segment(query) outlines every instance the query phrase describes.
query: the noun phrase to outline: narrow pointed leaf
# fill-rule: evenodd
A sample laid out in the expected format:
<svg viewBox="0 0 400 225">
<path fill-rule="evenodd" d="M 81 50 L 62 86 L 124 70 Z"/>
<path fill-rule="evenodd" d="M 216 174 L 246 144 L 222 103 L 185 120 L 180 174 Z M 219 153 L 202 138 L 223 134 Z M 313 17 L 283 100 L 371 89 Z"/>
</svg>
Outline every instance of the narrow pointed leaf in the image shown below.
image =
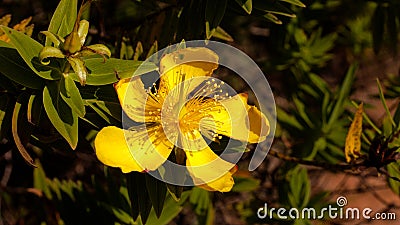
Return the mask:
<svg viewBox="0 0 400 225">
<path fill-rule="evenodd" d="M 85 110 L 84 103 L 77 87 L 76 86 L 74 81 L 68 76 L 66 76 L 64 80 L 63 78 L 60 83 L 60 94 L 62 98 L 68 105 L 73 111 L 73 112 L 77 114 L 77 116 L 82 117 L 85 115 Z"/>
<path fill-rule="evenodd" d="M 25 148 L 25 144 L 27 143 L 30 136 L 30 124 L 25 122 L 26 118 L 26 107 L 29 99 L 29 95 L 26 93 L 22 93 L 18 98 L 14 108 L 12 119 L 12 133 L 14 140 L 15 143 L 21 155 L 28 164 L 34 167 L 36 167 L 33 160 Z M 23 134 L 23 132 L 27 132 Z"/>
<path fill-rule="evenodd" d="M 276 16 L 271 13 L 266 13 L 268 14 L 263 15 L 263 17 L 272 22 L 276 24 L 282 24 L 282 20 L 281 22 Z"/>
<path fill-rule="evenodd" d="M 109 49 L 109 48 L 102 44 L 93 44 L 95 45 L 90 45 L 82 48 L 80 54 L 82 57 L 94 55 L 99 55 L 106 56 L 110 57 L 111 56 L 111 52 Z M 105 58 L 104 60 L 106 60 Z"/>
<path fill-rule="evenodd" d="M 218 26 L 215 31 L 213 35 L 214 38 L 216 38 L 226 41 L 231 42 L 235 41 L 234 40 L 231 35 L 230 35 L 224 30 L 219 26 Z"/>
<path fill-rule="evenodd" d="M 36 95 L 32 94 L 29 99 L 27 110 L 27 118 L 28 122 L 34 125 L 38 125 L 39 123 L 42 111 L 43 103 L 41 96 Z"/>
<path fill-rule="evenodd" d="M 136 45 L 135 51 L 133 56 L 133 60 L 138 61 L 140 56 L 143 54 L 143 47 L 141 42 L 140 41 L 137 43 L 137 47 Z"/>
<path fill-rule="evenodd" d="M 72 31 L 77 15 L 77 0 L 61 0 L 56 9 L 50 22 L 48 29 L 51 33 L 57 34 L 62 37 L 64 37 L 68 35 Z M 48 37 L 46 40 L 46 46 L 49 46 L 51 44 L 51 40 Z"/>
<path fill-rule="evenodd" d="M 83 46 L 85 42 L 87 34 L 88 34 L 89 26 L 89 22 L 86 20 L 81 20 L 79 23 L 78 34 L 80 38 L 81 47 L 82 46 Z"/>
<path fill-rule="evenodd" d="M 158 52 L 158 43 L 156 39 L 153 44 L 150 48 L 146 56 L 146 60 L 148 58 L 154 54 Z M 157 55 L 153 56 L 156 57 L 155 60 L 156 62 L 158 57 Z"/>
<path fill-rule="evenodd" d="M 67 57 L 68 61 L 73 69 L 74 73 L 78 76 L 79 80 L 79 81 L 82 86 L 86 84 L 87 73 L 88 73 L 83 60 L 79 58 Z"/>
<path fill-rule="evenodd" d="M 140 173 L 136 172 L 132 172 L 132 173 L 127 174 L 129 181 L 128 186 L 128 190 L 131 201 L 132 206 L 132 210 L 136 210 L 138 209 L 133 209 L 133 207 L 138 207 L 141 220 L 145 225 L 150 213 L 152 204 L 148 194 L 147 188 L 145 184 L 146 183 L 145 174 Z M 134 212 L 134 217 L 136 213 L 137 212 Z"/>
<path fill-rule="evenodd" d="M 252 10 L 252 0 L 235 0 L 243 9 L 246 13 L 251 14 Z"/>
<path fill-rule="evenodd" d="M 40 33 L 46 36 L 46 38 L 50 40 L 50 41 L 55 45 L 53 46 L 57 48 L 62 47 L 63 42 L 65 41 L 64 38 L 56 34 L 54 34 L 48 31 L 41 31 Z"/>
<path fill-rule="evenodd" d="M 306 7 L 305 3 L 304 5 L 300 0 L 280 0 L 280 1 L 289 3 L 300 7 Z"/>
<path fill-rule="evenodd" d="M 78 140 L 78 118 L 76 114 L 72 110 L 63 100 L 60 95 L 58 86 L 60 82 L 54 81 L 48 83 L 45 87 L 43 91 L 43 104 L 48 117 L 53 125 L 56 129 L 68 142 L 72 149 L 76 148 Z"/>
<path fill-rule="evenodd" d="M 161 217 L 160 216 L 162 212 L 166 195 L 167 191 L 166 184 L 163 182 L 155 178 L 150 175 L 146 174 L 145 179 L 146 177 L 146 184 L 150 199 L 155 212 L 157 217 Z"/>
</svg>

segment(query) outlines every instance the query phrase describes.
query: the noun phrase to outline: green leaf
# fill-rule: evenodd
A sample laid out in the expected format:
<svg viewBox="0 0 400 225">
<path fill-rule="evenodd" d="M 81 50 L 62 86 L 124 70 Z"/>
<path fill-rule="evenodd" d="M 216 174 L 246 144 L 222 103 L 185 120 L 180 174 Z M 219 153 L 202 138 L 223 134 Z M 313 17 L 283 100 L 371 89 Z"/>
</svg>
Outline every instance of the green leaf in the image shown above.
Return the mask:
<svg viewBox="0 0 400 225">
<path fill-rule="evenodd" d="M 145 224 L 149 216 L 151 210 L 152 204 L 150 199 L 149 196 L 147 188 L 145 184 L 146 182 L 145 174 L 136 172 L 133 172 L 126 174 L 127 178 L 127 186 L 132 209 L 133 213 L 133 218 L 135 219 L 139 214 L 142 222 Z"/>
<path fill-rule="evenodd" d="M 109 48 L 106 46 L 102 44 L 92 44 L 94 45 L 84 46 L 82 49 L 79 54 L 83 57 L 95 55 L 97 54 L 98 55 L 110 57 L 111 56 L 111 52 Z M 106 60 L 105 58 L 102 59 Z"/>
<path fill-rule="evenodd" d="M 141 42 L 139 41 L 137 44 L 136 49 L 135 47 L 135 51 L 133 56 L 133 60 L 136 61 L 140 58 L 139 57 L 143 54 L 143 47 Z"/>
<path fill-rule="evenodd" d="M 71 77 L 67 76 L 63 79 L 61 79 L 60 86 L 60 94 L 62 98 L 75 113 L 80 117 L 84 117 L 85 113 L 85 106 L 79 91 Z"/>
<path fill-rule="evenodd" d="M 331 112 L 330 117 L 327 124 L 326 128 L 328 131 L 342 114 L 344 110 L 344 106 L 345 100 L 349 97 L 352 84 L 355 78 L 355 73 L 358 67 L 358 65 L 356 64 L 352 64 L 354 65 L 351 65 L 346 74 L 343 82 L 341 85 L 338 96 L 333 109 Z"/>
<path fill-rule="evenodd" d="M 26 87 L 34 89 L 42 89 L 45 83 L 43 79 L 39 77 L 31 70 L 20 56 L 17 51 L 17 50 L 13 48 L 9 45 L 4 42 L 0 42 L 0 72 L 8 78 L 13 81 Z"/>
<path fill-rule="evenodd" d="M 180 201 L 183 191 L 183 187 L 181 186 L 174 185 L 170 184 L 167 184 L 167 189 L 168 191 L 174 199 L 176 201 Z"/>
<path fill-rule="evenodd" d="M 48 31 L 52 33 L 57 34 L 62 37 L 64 37 L 68 35 L 73 29 L 74 25 L 77 15 L 77 0 L 61 0 L 56 9 L 50 22 L 48 29 Z M 46 46 L 47 46 L 51 45 L 51 41 L 47 37 L 46 42 Z"/>
<path fill-rule="evenodd" d="M 135 75 L 142 75 L 149 72 L 153 71 L 157 69 L 156 65 L 152 63 L 129 60 L 124 60 L 112 58 L 104 60 L 103 58 L 92 58 L 84 60 L 86 66 L 89 73 L 86 79 L 86 84 L 93 85 L 102 85 L 114 83 L 120 79 L 133 77 L 131 76 Z M 73 73 L 68 74 L 75 80 L 79 81 L 78 77 Z"/>
<path fill-rule="evenodd" d="M 251 14 L 252 10 L 252 0 L 235 0 L 244 10 L 246 13 Z"/>
<path fill-rule="evenodd" d="M 396 163 L 392 163 L 388 165 L 387 166 L 387 171 L 390 176 L 400 178 L 400 166 L 399 162 L 394 162 Z M 399 195 L 400 193 L 400 182 L 397 181 L 390 178 L 388 178 L 388 182 L 390 187 L 393 191 L 395 194 Z"/>
<path fill-rule="evenodd" d="M 40 62 L 44 65 L 46 65 L 50 64 L 50 60 L 48 58 L 52 57 L 53 58 L 64 58 L 66 57 L 63 52 L 59 49 L 55 47 L 50 46 L 46 46 L 41 50 L 39 54 L 39 58 Z"/>
<path fill-rule="evenodd" d="M 83 86 L 86 84 L 87 76 L 88 73 L 86 68 L 84 64 L 84 61 L 80 58 L 68 57 L 67 59 L 72 68 L 73 68 L 74 74 L 76 74 L 81 85 Z"/>
<path fill-rule="evenodd" d="M 234 179 L 235 183 L 231 191 L 236 192 L 244 192 L 253 191 L 260 187 L 260 180 L 254 178 L 250 176 L 248 177 L 242 177 L 234 176 Z"/>
<path fill-rule="evenodd" d="M 146 56 L 146 59 L 153 55 L 153 54 L 157 53 L 158 49 L 158 43 L 156 39 L 153 44 L 150 48 Z M 158 58 L 158 56 L 153 56 L 155 57 L 154 60 L 157 60 Z"/>
<path fill-rule="evenodd" d="M 29 99 L 28 105 L 27 108 L 27 118 L 28 122 L 34 125 L 38 125 L 39 123 L 42 111 L 43 104 L 42 96 L 39 96 L 35 94 L 32 94 Z"/>
<path fill-rule="evenodd" d="M 311 189 L 311 187 L 307 172 L 307 169 L 297 166 L 292 170 L 290 174 L 291 174 L 289 182 L 290 187 L 289 198 L 292 207 L 300 208 L 304 208 L 308 203 L 310 195 Z"/>
<path fill-rule="evenodd" d="M 194 187 L 190 196 L 190 198 L 189 200 L 191 204 L 195 205 L 195 213 L 198 215 L 204 215 L 206 214 L 208 210 L 209 204 L 211 201 L 210 197 L 210 193 L 202 188 Z"/>
<path fill-rule="evenodd" d="M 151 202 L 157 217 L 161 217 L 160 216 L 162 212 L 167 191 L 166 184 L 156 178 L 155 178 L 148 174 L 147 173 L 145 177 L 146 179 L 146 185 L 149 195 Z"/>
<path fill-rule="evenodd" d="M 212 37 L 216 29 L 219 25 L 225 13 L 226 8 L 227 4 L 227 0 L 220 0 L 216 1 L 212 0 L 207 0 L 205 13 L 206 27 L 206 38 L 209 39 Z"/>
<path fill-rule="evenodd" d="M 59 91 L 59 82 L 55 81 L 47 83 L 43 91 L 43 102 L 45 110 L 49 118 L 53 125 L 57 130 L 68 142 L 72 149 L 76 148 L 78 140 L 78 117 L 61 97 Z"/>
<path fill-rule="evenodd" d="M 176 202 L 170 195 L 168 195 L 165 202 L 163 211 L 162 212 L 158 219 L 154 210 L 151 211 L 149 217 L 147 221 L 147 224 L 152 225 L 152 224 L 163 225 L 169 224 L 173 218 L 175 218 L 183 208 L 180 203 Z"/>
<path fill-rule="evenodd" d="M 264 14 L 263 17 L 268 20 L 276 24 L 282 24 L 282 21 L 277 18 L 276 16 L 271 13 L 266 13 L 268 14 Z"/>
<path fill-rule="evenodd" d="M 290 4 L 302 7 L 306 7 L 306 5 L 304 5 L 301 1 L 297 0 L 281 0 L 279 1 L 290 3 Z"/>
<path fill-rule="evenodd" d="M 78 31 L 78 35 L 80 38 L 80 43 L 82 47 L 85 43 L 86 37 L 88 33 L 89 27 L 89 22 L 86 20 L 83 20 L 79 21 L 79 27 L 77 33 Z"/>
<path fill-rule="evenodd" d="M 383 91 L 382 87 L 380 83 L 379 79 L 377 79 L 377 83 L 379 92 L 379 96 L 386 113 L 387 118 L 388 118 L 391 123 L 393 127 L 396 127 L 396 123 L 395 123 L 391 114 L 390 111 L 389 107 L 387 106 Z"/>
<path fill-rule="evenodd" d="M 218 26 L 215 31 L 213 35 L 214 38 L 216 38 L 226 41 L 231 42 L 235 41 L 234 40 L 231 35 L 230 35 L 224 30 L 219 26 Z"/>
<path fill-rule="evenodd" d="M 61 79 L 61 72 L 59 68 L 50 66 L 43 66 L 40 62 L 39 58 L 39 54 L 43 47 L 42 45 L 33 39 L 26 35 L 22 33 L 12 29 L 4 26 L 0 26 L 0 27 L 7 35 L 11 42 L 25 62 L 30 68 L 33 71 L 39 76 L 45 79 L 52 80 Z"/>
<path fill-rule="evenodd" d="M 253 5 L 254 8 L 260 10 L 264 12 L 269 12 L 269 13 L 281 15 L 289 17 L 296 17 L 294 13 L 292 11 L 281 4 L 279 2 L 267 3 L 265 1 L 259 0 L 254 0 Z"/>
<path fill-rule="evenodd" d="M 12 134 L 16 145 L 21 155 L 28 164 L 34 167 L 36 167 L 33 160 L 25 148 L 25 146 L 29 140 L 31 134 L 32 128 L 28 122 L 27 124 L 26 117 L 26 108 L 29 98 L 29 94 L 24 91 L 18 98 L 14 108 L 12 119 Z"/>
<path fill-rule="evenodd" d="M 35 160 L 35 163 L 37 166 L 38 167 L 33 170 L 33 186 L 34 188 L 42 191 L 46 197 L 47 198 L 51 200 L 52 198 L 51 190 L 50 189 L 48 184 L 47 183 L 47 178 L 42 166 L 39 160 Z"/>
<path fill-rule="evenodd" d="M 52 33 L 48 31 L 41 31 L 40 33 L 46 36 L 46 38 L 50 40 L 54 45 L 55 48 L 57 48 L 64 47 L 62 46 L 65 40 L 64 39 L 64 38 L 58 35 Z M 47 48 L 47 45 L 46 46 Z"/>
</svg>

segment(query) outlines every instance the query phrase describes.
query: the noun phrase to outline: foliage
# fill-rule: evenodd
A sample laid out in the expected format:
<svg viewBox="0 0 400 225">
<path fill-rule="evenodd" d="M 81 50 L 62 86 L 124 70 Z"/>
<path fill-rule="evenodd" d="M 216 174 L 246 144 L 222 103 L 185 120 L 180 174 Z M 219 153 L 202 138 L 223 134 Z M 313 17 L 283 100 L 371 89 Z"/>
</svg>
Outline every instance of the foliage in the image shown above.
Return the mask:
<svg viewBox="0 0 400 225">
<path fill-rule="evenodd" d="M 301 208 L 308 207 L 321 208 L 330 203 L 329 193 L 323 191 L 316 193 L 312 188 L 311 169 L 301 164 L 309 165 L 338 173 L 366 167 L 386 176 L 388 185 L 397 196 L 400 191 L 399 133 L 400 127 L 400 105 L 388 106 L 388 99 L 398 100 L 400 93 L 400 81 L 397 74 L 375 84 L 379 91 L 373 94 L 382 101 L 380 105 L 371 105 L 353 95 L 357 87 L 366 58 L 391 57 L 397 55 L 400 23 L 399 3 L 395 1 L 356 1 L 351 4 L 346 0 L 307 1 L 289 0 L 270 1 L 252 0 L 189 0 L 133 1 L 129 0 L 88 2 L 62 0 L 50 1 L 54 8 L 44 10 L 49 19 L 42 25 L 34 14 L 32 20 L 15 6 L 12 15 L 18 22 L 11 28 L 11 15 L 0 15 L 0 162 L 7 162 L 0 166 L 0 201 L 2 213 L 0 223 L 50 224 L 168 224 L 173 220 L 182 222 L 185 215 L 198 224 L 224 224 L 218 204 L 230 198 L 246 196 L 246 200 L 228 207 L 236 213 L 242 223 L 311 224 L 311 220 L 283 220 L 274 213 L 272 220 L 260 220 L 255 212 L 265 201 L 278 206 Z M 277 104 L 278 123 L 271 155 L 282 160 L 274 171 L 260 169 L 254 173 L 244 173 L 246 157 L 234 179 L 236 183 L 231 192 L 223 195 L 198 188 L 180 187 L 166 184 L 145 173 L 130 173 L 125 176 L 118 170 L 102 167 L 94 158 L 93 141 L 97 131 L 108 125 L 121 126 L 122 110 L 112 84 L 123 78 L 150 73 L 157 70 L 157 65 L 141 63 L 156 52 L 172 43 L 197 39 L 214 39 L 257 51 L 250 52 L 274 84 L 278 81 L 284 88 L 272 85 L 278 99 L 285 99 Z M 347 163 L 345 158 L 346 136 L 359 103 L 366 109 L 381 109 L 385 117 L 378 122 L 363 112 L 360 157 Z M 83 174 L 70 165 L 76 161 L 84 166 Z M 17 172 L 10 174 L 9 168 L 24 172 L 16 182 Z M 9 156 L 12 148 L 21 153 L 13 155 L 12 168 Z M 233 78 L 233 86 L 243 87 L 242 82 Z M 31 166 L 36 168 L 32 170 L 19 159 L 19 155 Z M 337 59 L 341 59 L 339 69 L 332 66 Z M 51 161 L 62 157 L 60 166 Z M 264 187 L 268 179 L 272 187 Z M 271 192 L 266 197 L 260 192 Z M 31 21 L 36 22 L 34 31 Z"/>
</svg>

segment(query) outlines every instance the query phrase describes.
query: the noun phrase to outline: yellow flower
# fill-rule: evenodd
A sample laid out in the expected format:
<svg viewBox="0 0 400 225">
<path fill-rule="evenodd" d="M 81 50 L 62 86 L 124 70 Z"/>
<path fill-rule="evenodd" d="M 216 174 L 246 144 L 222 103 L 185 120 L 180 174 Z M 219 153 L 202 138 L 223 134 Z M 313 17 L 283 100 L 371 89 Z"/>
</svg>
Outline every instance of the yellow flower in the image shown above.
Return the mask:
<svg viewBox="0 0 400 225">
<path fill-rule="evenodd" d="M 122 129 L 112 126 L 103 128 L 98 134 L 95 140 L 96 155 L 104 164 L 114 167 L 120 167 L 124 173 L 135 171 L 152 171 L 160 167 L 166 160 L 175 146 L 183 150 L 186 156 L 186 167 L 195 184 L 207 190 L 225 192 L 230 191 L 234 183 L 231 175 L 237 170 L 236 165 L 221 158 L 212 151 L 204 137 L 210 140 L 217 141 L 224 135 L 243 142 L 256 143 L 264 141 L 269 132 L 269 123 L 266 117 L 254 106 L 247 105 L 247 94 L 239 94 L 231 97 L 222 89 L 225 84 L 217 79 L 211 77 L 212 73 L 218 66 L 218 57 L 212 50 L 198 47 L 181 49 L 166 55 L 160 60 L 160 71 L 161 75 L 158 88 L 145 89 L 142 80 L 138 77 L 120 80 L 115 86 L 122 107 L 127 116 L 132 120 L 142 124 L 128 129 Z"/>
</svg>

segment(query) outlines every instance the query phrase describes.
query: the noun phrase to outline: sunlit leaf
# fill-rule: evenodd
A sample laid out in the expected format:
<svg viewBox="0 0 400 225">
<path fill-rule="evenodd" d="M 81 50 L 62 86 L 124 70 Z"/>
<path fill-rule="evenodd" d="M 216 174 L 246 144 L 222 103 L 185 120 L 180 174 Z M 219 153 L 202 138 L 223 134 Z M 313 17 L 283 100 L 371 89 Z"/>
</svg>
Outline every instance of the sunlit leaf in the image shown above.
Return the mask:
<svg viewBox="0 0 400 225">
<path fill-rule="evenodd" d="M 306 5 L 305 5 L 299 0 L 281 0 L 279 1 L 286 2 L 287 2 L 294 5 L 302 7 L 306 7 Z"/>
<path fill-rule="evenodd" d="M 102 85 L 114 83 L 120 79 L 133 77 L 131 76 L 136 75 L 142 75 L 149 72 L 153 71 L 157 69 L 156 65 L 152 63 L 147 63 L 143 64 L 143 62 L 130 60 L 125 60 L 112 58 L 104 60 L 103 58 L 91 58 L 84 60 L 84 62 L 89 74 L 86 78 L 86 84 L 91 85 Z M 74 80 L 79 81 L 79 79 L 77 75 L 71 71 L 70 75 Z"/>
<path fill-rule="evenodd" d="M 61 80 L 60 85 L 60 94 L 62 98 L 68 105 L 79 117 L 83 117 L 85 114 L 85 110 L 84 103 L 77 87 L 76 86 L 75 82 L 73 81 L 71 77 L 67 76 L 65 78 Z"/>
<path fill-rule="evenodd" d="M 50 22 L 48 29 L 48 31 L 52 33 L 57 34 L 62 37 L 64 37 L 69 34 L 72 30 L 77 16 L 77 0 L 61 0 L 56 9 Z M 48 37 L 46 40 L 46 46 L 49 46 L 51 44 L 51 40 Z"/>
<path fill-rule="evenodd" d="M 224 30 L 219 26 L 218 26 L 215 31 L 213 35 L 214 38 L 216 38 L 226 41 L 231 42 L 235 41 L 234 40 L 231 35 L 230 35 Z"/>
<path fill-rule="evenodd" d="M 40 62 L 39 58 L 39 54 L 43 47 L 42 45 L 33 39 L 26 35 L 20 32 L 19 32 L 7 27 L 1 26 L 0 27 L 7 35 L 10 39 L 13 46 L 14 46 L 31 70 L 41 77 L 49 80 L 53 80 L 60 79 L 61 75 L 61 72 L 50 67 L 43 66 Z"/>
<path fill-rule="evenodd" d="M 252 0 L 235 0 L 243 9 L 247 14 L 251 14 L 252 10 Z"/>
</svg>

